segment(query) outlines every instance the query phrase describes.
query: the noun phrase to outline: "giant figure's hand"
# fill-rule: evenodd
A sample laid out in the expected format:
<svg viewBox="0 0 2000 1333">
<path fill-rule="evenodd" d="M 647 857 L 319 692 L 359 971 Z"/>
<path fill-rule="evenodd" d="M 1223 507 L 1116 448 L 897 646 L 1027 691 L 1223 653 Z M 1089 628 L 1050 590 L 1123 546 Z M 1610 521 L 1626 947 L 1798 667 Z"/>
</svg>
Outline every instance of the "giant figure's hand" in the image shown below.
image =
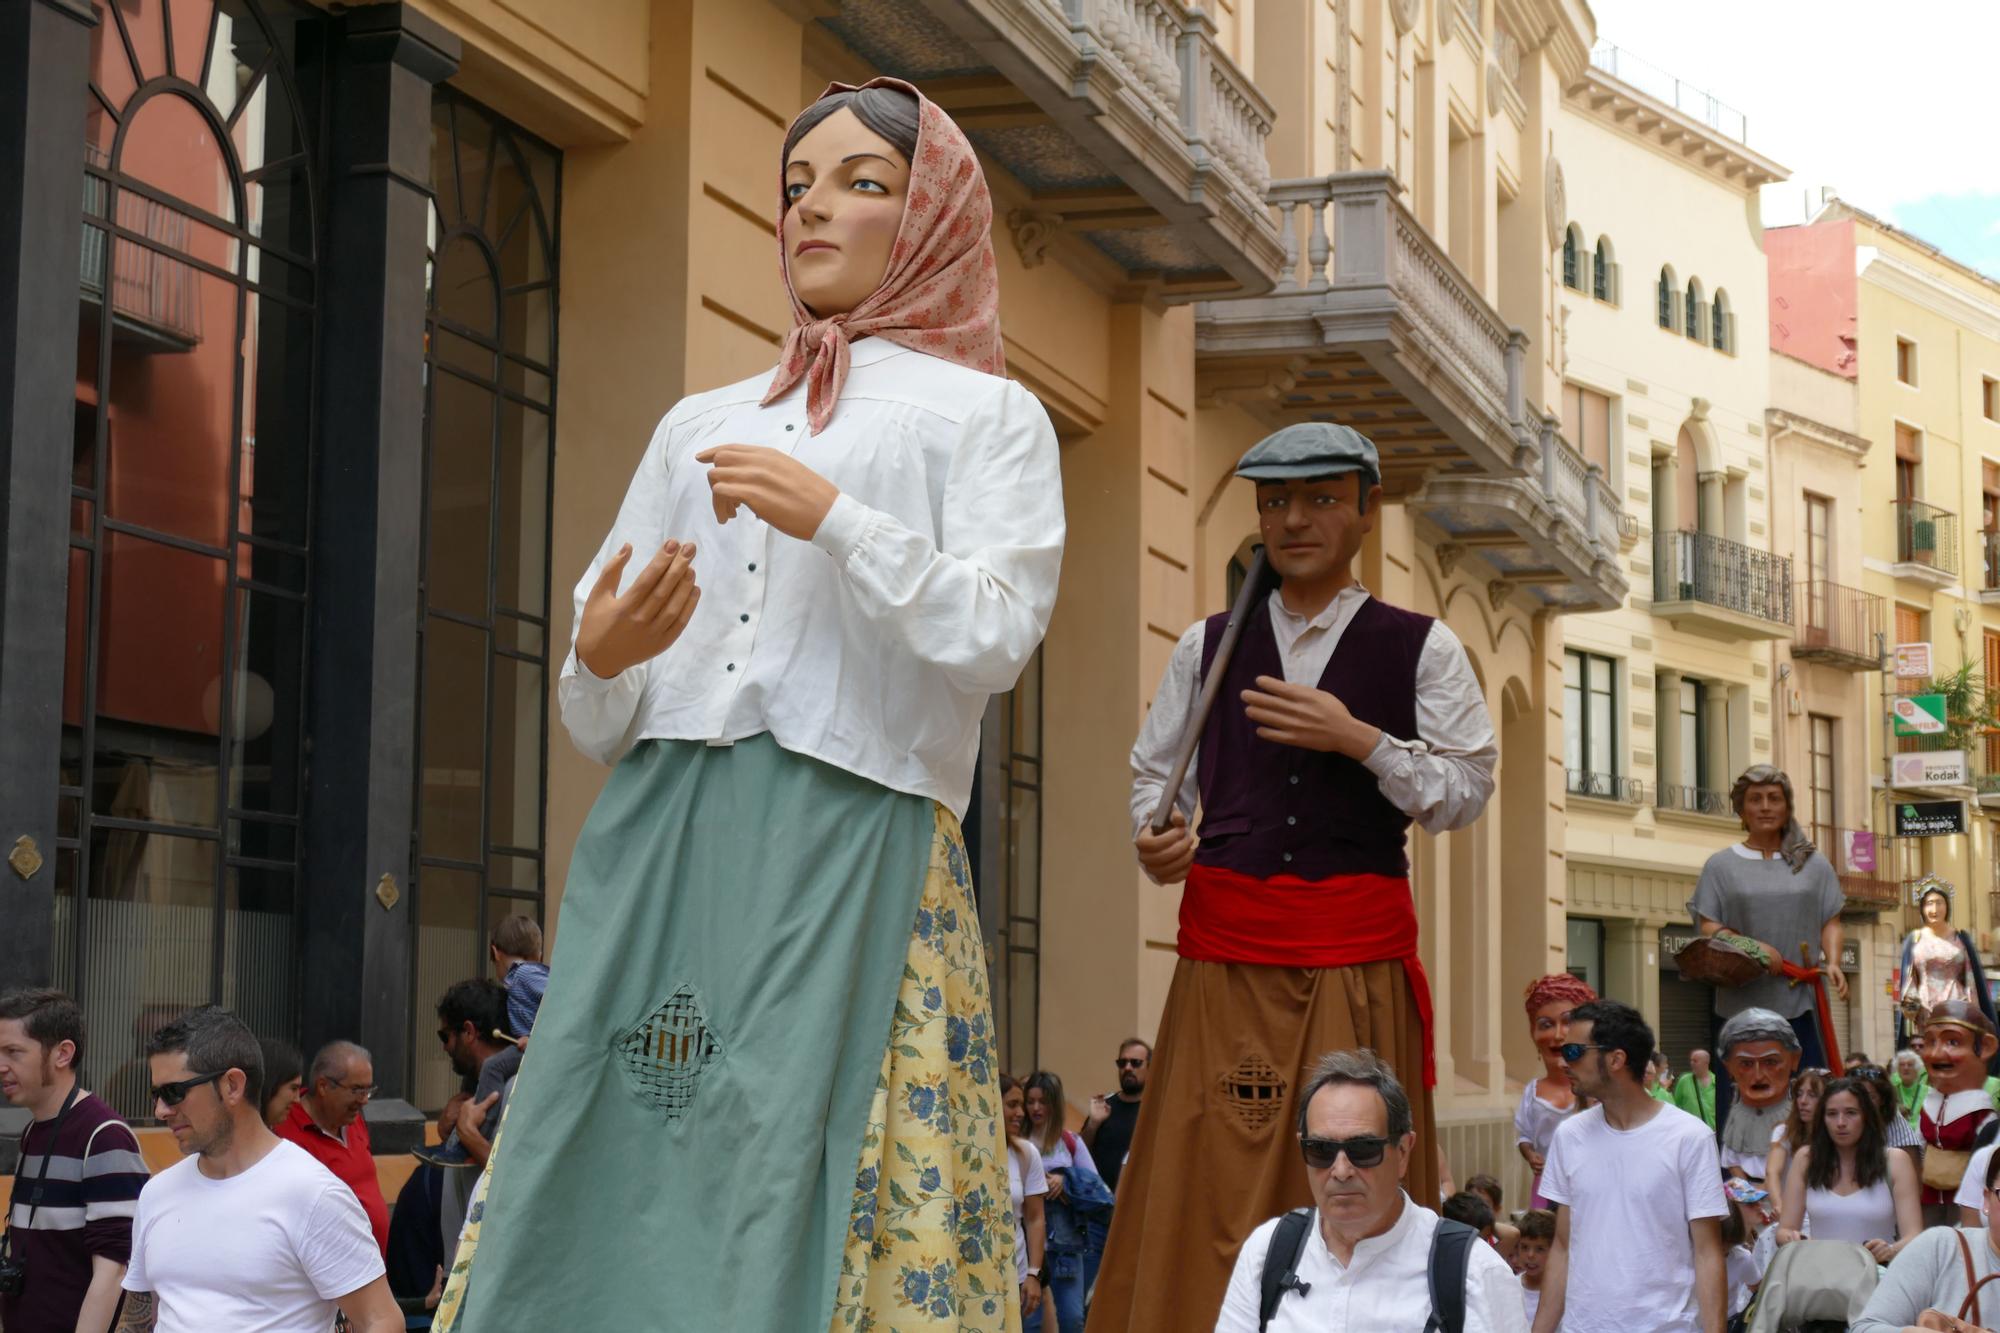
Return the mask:
<svg viewBox="0 0 2000 1333">
<path fill-rule="evenodd" d="M 1179 883 L 1186 878 L 1194 858 L 1197 841 L 1188 829 L 1185 815 L 1177 809 L 1172 814 L 1169 829 L 1157 834 L 1150 832 L 1150 826 L 1135 836 L 1134 843 L 1139 861 L 1149 878 L 1161 885 Z"/>
<path fill-rule="evenodd" d="M 586 601 L 578 631 L 576 651 L 580 662 L 600 679 L 611 679 L 630 667 L 663 653 L 682 634 L 701 596 L 692 569 L 695 545 L 671 540 L 665 543 L 624 593 L 618 593 L 619 580 L 633 552 L 629 542 L 605 564 Z"/>
<path fill-rule="evenodd" d="M 762 446 L 727 444 L 706 449 L 695 456 L 695 462 L 711 464 L 708 476 L 716 520 L 725 524 L 746 504 L 756 516 L 787 535 L 801 541 L 811 541 L 841 492 L 831 482 L 784 451 Z"/>
<path fill-rule="evenodd" d="M 1241 692 L 1247 717 L 1257 724 L 1257 735 L 1269 741 L 1317 751 L 1339 753 L 1359 761 L 1371 754 L 1381 735 L 1380 729 L 1355 718 L 1337 695 L 1270 676 L 1258 676 L 1256 689 Z"/>
</svg>

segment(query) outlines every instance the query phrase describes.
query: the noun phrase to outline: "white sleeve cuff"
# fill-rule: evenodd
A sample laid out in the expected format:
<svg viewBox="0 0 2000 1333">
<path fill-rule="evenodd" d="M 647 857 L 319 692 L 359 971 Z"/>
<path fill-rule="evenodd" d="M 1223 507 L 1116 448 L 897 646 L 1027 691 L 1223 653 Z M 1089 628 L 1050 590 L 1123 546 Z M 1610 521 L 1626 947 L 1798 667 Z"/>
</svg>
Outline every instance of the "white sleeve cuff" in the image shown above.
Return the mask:
<svg viewBox="0 0 2000 1333">
<path fill-rule="evenodd" d="M 591 692 L 601 694 L 609 690 L 617 681 L 617 677 L 607 679 L 597 676 L 583 661 L 573 648 L 569 659 L 571 669 L 568 674 L 577 682 Z"/>
<path fill-rule="evenodd" d="M 1385 731 L 1380 731 L 1376 745 L 1363 761 L 1365 767 L 1378 778 L 1386 777 L 1397 762 L 1400 752 L 1425 753 L 1429 749 L 1421 742 L 1405 742 L 1393 737 Z"/>
<path fill-rule="evenodd" d="M 843 491 L 836 499 L 812 538 L 812 542 L 844 566 L 860 543 L 866 531 L 873 511 Z"/>
</svg>

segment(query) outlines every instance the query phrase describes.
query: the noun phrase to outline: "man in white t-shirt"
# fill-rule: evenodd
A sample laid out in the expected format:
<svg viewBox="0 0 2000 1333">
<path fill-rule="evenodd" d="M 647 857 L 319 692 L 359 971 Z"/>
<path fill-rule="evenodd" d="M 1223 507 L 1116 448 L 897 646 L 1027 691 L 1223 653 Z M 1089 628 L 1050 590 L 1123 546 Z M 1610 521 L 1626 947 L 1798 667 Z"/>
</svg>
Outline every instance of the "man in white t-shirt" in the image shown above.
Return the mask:
<svg viewBox="0 0 2000 1333">
<path fill-rule="evenodd" d="M 262 1055 L 258 1039 L 229 1011 L 211 1006 L 191 1010 L 153 1036 L 147 1046 L 156 1112 L 186 1157 L 148 1182 L 136 1207 L 123 1313 L 114 1333 L 327 1333 L 340 1312 L 355 1333 L 400 1333 L 405 1323 L 387 1286 L 384 1265 L 367 1218 L 351 1189 L 302 1149 L 273 1135 L 262 1118 Z"/>
<path fill-rule="evenodd" d="M 1548 1262 L 1533 1333 L 1723 1333 L 1727 1320 L 1726 1258 L 1720 1224 L 1728 1212 L 1714 1137 L 1701 1121 L 1648 1095 L 1642 1081 L 1644 1064 L 1654 1047 L 1654 1035 L 1637 1011 L 1613 1001 L 1597 1001 L 1572 1010 L 1562 1057 L 1576 1090 L 1599 1104 L 1559 1125 L 1547 1155 L 1541 1189 L 1557 1211 L 1556 1237 Z"/>
<path fill-rule="evenodd" d="M 1371 1050 L 1336 1051 L 1322 1058 L 1301 1093 L 1298 1132 L 1316 1211 L 1267 1329 L 1275 1333 L 1422 1333 L 1432 1316 L 1430 1262 L 1439 1214 L 1415 1204 L 1401 1188 L 1416 1140 L 1409 1100 L 1389 1065 Z M 1463 1333 L 1525 1333 L 1526 1319 L 1520 1285 L 1508 1265 L 1489 1245 L 1475 1240 L 1469 1248 L 1464 1278 Z M 1269 1254 L 1282 1217 L 1260 1224 L 1242 1244 L 1215 1326 L 1215 1333 L 1258 1333 L 1265 1264 L 1282 1261 Z"/>
</svg>

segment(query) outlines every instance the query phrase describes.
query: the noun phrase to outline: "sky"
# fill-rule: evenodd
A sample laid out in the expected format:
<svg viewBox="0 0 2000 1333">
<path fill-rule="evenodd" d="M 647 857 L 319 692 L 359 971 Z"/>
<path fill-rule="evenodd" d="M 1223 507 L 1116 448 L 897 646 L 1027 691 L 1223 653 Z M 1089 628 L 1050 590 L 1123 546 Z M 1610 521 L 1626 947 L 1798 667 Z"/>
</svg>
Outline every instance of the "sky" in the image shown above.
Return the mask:
<svg viewBox="0 0 2000 1333">
<path fill-rule="evenodd" d="M 1822 187 L 1941 248 L 1960 261 L 2000 279 L 2000 70 L 1993 61 L 2000 44 L 2000 1 L 1934 0 L 1893 6 L 1864 0 L 1590 0 L 1600 43 L 1609 42 L 1721 100 L 1746 116 L 1748 146 L 1790 168 L 1790 179 L 1762 191 L 1766 226 L 1800 222 L 1818 204 Z"/>
</svg>

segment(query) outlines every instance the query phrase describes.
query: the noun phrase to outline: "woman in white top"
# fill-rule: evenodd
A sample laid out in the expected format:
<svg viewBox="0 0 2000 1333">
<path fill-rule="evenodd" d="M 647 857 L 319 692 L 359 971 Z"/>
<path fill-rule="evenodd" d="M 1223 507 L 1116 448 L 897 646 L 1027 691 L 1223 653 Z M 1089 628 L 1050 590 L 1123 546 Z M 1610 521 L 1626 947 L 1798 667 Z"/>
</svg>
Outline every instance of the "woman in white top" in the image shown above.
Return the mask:
<svg viewBox="0 0 2000 1333">
<path fill-rule="evenodd" d="M 1542 977 L 1530 985 L 1523 999 L 1532 1037 L 1545 1065 L 1543 1074 L 1529 1081 L 1523 1090 L 1514 1121 L 1517 1134 L 1517 1149 L 1532 1173 L 1530 1205 L 1538 1209 L 1551 1207 L 1539 1192 L 1540 1174 L 1557 1125 L 1583 1108 L 1583 1100 L 1572 1086 L 1558 1050 L 1567 1037 L 1567 1018 L 1572 1009 L 1597 999 L 1594 989 L 1573 974 L 1561 973 Z"/>
<path fill-rule="evenodd" d="M 1842 1078 L 1829 1083 L 1821 1104 L 1819 1120 L 1809 1144 L 1794 1154 L 1785 1185 L 1778 1240 L 1782 1245 L 1809 1235 L 1816 1240 L 1845 1241 L 1864 1246 L 1879 1264 L 1888 1264 L 1922 1228 L 1916 1171 L 1905 1154 L 1886 1149 L 1876 1101 L 1858 1081 Z"/>
<path fill-rule="evenodd" d="M 1041 1284 L 1046 1230 L 1044 1203 L 1048 1185 L 1041 1153 L 1025 1135 L 1026 1109 L 1021 1083 L 1003 1074 L 1000 1079 L 1005 1130 L 1008 1138 L 1010 1197 L 1015 1224 L 1017 1269 L 1024 1333 L 1055 1333 L 1054 1309 L 1044 1310 Z"/>
<path fill-rule="evenodd" d="M 1781 1210 L 1783 1198 L 1782 1184 L 1791 1158 L 1797 1150 L 1810 1143 L 1830 1072 L 1823 1069 L 1803 1069 L 1794 1075 L 1791 1088 L 1790 1111 L 1785 1120 L 1773 1130 L 1764 1179 L 1772 1207 Z"/>
</svg>

